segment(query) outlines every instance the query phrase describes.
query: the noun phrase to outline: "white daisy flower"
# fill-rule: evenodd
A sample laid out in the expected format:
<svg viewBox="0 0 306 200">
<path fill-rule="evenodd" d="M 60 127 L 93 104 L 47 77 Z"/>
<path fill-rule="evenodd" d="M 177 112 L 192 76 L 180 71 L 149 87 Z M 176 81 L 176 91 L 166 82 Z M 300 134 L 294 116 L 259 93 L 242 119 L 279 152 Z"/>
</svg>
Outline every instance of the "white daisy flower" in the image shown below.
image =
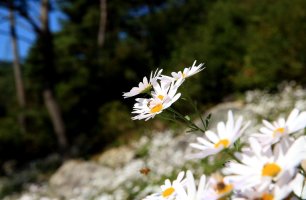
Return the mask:
<svg viewBox="0 0 306 200">
<path fill-rule="evenodd" d="M 161 74 L 163 70 L 161 69 L 162 70 L 157 69 L 154 73 L 152 72 L 151 71 L 150 78 L 148 81 L 147 77 L 144 77 L 142 82 L 139 83 L 138 87 L 133 87 L 129 92 L 125 92 L 123 93 L 123 97 L 126 98 L 135 96 L 141 93 L 145 93 L 150 91 L 152 87 L 152 84 L 155 83 Z"/>
<path fill-rule="evenodd" d="M 281 138 L 289 135 L 305 128 L 306 126 L 306 112 L 301 112 L 297 109 L 293 109 L 286 120 L 283 118 L 278 119 L 278 120 L 271 123 L 265 120 L 263 120 L 264 127 L 260 128 L 260 133 L 254 134 L 252 136 L 256 137 L 262 145 L 266 146 L 269 145 L 273 144 L 279 141 L 280 139 Z"/>
<path fill-rule="evenodd" d="M 166 179 L 164 185 L 161 185 L 161 190 L 163 190 L 159 193 L 155 193 L 148 196 L 143 200 L 174 200 L 177 194 L 176 184 L 177 185 L 185 185 L 185 181 L 184 179 L 185 171 L 184 173 L 183 171 L 179 173 L 176 179 L 171 183 L 172 182 L 168 179 Z"/>
<path fill-rule="evenodd" d="M 213 189 L 209 187 L 208 183 L 206 181 L 206 176 L 202 175 L 199 182 L 198 189 L 196 189 L 196 184 L 192 173 L 188 170 L 186 173 L 186 179 L 185 186 L 180 183 L 174 183 L 176 190 L 177 193 L 176 200 L 201 200 L 205 199 L 214 200 L 218 199 L 218 196 L 214 193 Z"/>
<path fill-rule="evenodd" d="M 165 82 L 161 81 L 160 83 L 156 82 L 153 85 L 153 92 L 152 90 L 151 94 L 153 98 L 157 98 L 161 100 L 168 96 L 172 97 L 175 96 L 176 93 L 180 85 L 181 85 L 179 81 L 175 81 L 170 84 L 169 84 Z"/>
<path fill-rule="evenodd" d="M 189 158 L 203 158 L 213 154 L 216 154 L 222 150 L 231 146 L 241 135 L 248 126 L 249 122 L 242 126 L 243 117 L 241 115 L 235 122 L 234 117 L 232 112 L 231 109 L 228 113 L 228 119 L 226 123 L 222 122 L 217 123 L 217 133 L 212 132 L 214 131 L 209 130 L 205 132 L 205 136 L 203 137 L 197 137 L 197 139 L 198 143 L 191 143 L 190 146 L 192 147 L 200 150 L 200 152 L 189 156 L 191 157 Z"/>
<path fill-rule="evenodd" d="M 279 179 L 276 183 L 272 183 L 266 187 L 254 187 L 241 190 L 236 190 L 233 197 L 234 200 L 260 200 L 258 199 L 265 200 L 276 200 L 291 199 L 293 198 L 289 198 L 290 194 L 292 191 L 291 182 L 292 184 L 292 179 L 288 176 L 281 176 L 280 181 Z"/>
<path fill-rule="evenodd" d="M 156 82 L 153 86 L 152 98 L 147 99 L 145 98 L 140 98 L 136 99 L 137 104 L 136 102 L 134 105 L 132 113 L 136 114 L 137 115 L 131 118 L 134 120 L 140 120 L 145 119 L 146 121 L 151 118 L 153 118 L 158 114 L 159 114 L 164 110 L 171 106 L 174 102 L 178 100 L 181 95 L 180 93 L 176 93 L 178 88 L 178 87 L 175 83 L 171 83 L 171 84 L 166 86 L 162 83 L 160 84 Z"/>
<path fill-rule="evenodd" d="M 297 167 L 305 157 L 306 151 L 306 135 L 297 139 L 294 143 L 289 146 L 284 142 L 278 143 L 273 152 L 272 152 L 271 148 L 263 150 L 261 145 L 254 138 L 250 138 L 250 149 L 246 150 L 242 153 L 235 154 L 240 163 L 234 161 L 227 163 L 227 166 L 223 169 L 223 173 L 230 176 L 225 177 L 226 180 L 233 183 L 237 183 L 237 189 L 244 190 L 249 189 L 253 187 L 257 187 L 261 191 L 269 187 L 271 183 L 275 183 L 279 188 L 282 188 L 284 183 L 287 183 L 291 181 L 293 176 L 296 174 Z"/>
<path fill-rule="evenodd" d="M 182 71 L 176 72 L 172 72 L 170 76 L 163 75 L 159 78 L 163 81 L 167 82 L 171 82 L 179 80 L 181 80 L 181 83 L 187 78 L 194 75 L 204 69 L 203 67 L 204 63 L 202 63 L 197 66 L 196 65 L 196 59 L 191 67 L 184 68 L 184 70 Z"/>
</svg>

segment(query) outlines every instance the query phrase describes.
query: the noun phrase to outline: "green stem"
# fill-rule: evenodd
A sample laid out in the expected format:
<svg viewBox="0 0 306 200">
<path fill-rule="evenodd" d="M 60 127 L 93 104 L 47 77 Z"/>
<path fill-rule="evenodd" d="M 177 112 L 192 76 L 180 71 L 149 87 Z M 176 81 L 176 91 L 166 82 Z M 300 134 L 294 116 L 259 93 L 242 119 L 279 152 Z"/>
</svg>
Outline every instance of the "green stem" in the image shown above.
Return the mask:
<svg viewBox="0 0 306 200">
<path fill-rule="evenodd" d="M 202 116 L 202 115 L 199 111 L 197 104 L 197 102 L 192 100 L 191 96 L 187 93 L 186 95 L 185 93 L 186 99 L 182 98 L 184 100 L 189 102 L 187 103 L 190 103 L 193 108 L 194 109 L 196 113 L 199 117 L 201 121 L 205 131 L 204 132 L 207 130 L 208 126 L 208 122 L 210 118 L 211 115 L 210 114 L 206 117 L 205 121 Z"/>
<path fill-rule="evenodd" d="M 231 158 L 236 161 L 240 163 L 240 162 L 230 150 L 231 149 L 225 149 L 225 151 L 224 152 Z"/>
<path fill-rule="evenodd" d="M 176 122 L 178 121 L 167 116 L 163 116 L 162 114 L 157 116 L 160 117 L 162 119 L 174 122 Z"/>
<path fill-rule="evenodd" d="M 205 130 L 207 129 L 206 124 L 204 121 L 202 116 L 198 109 L 197 105 L 196 104 L 195 102 L 194 104 L 194 100 L 193 102 L 191 98 L 188 94 L 187 98 L 189 101 L 191 105 L 195 111 L 198 115 L 202 123 Z"/>
<path fill-rule="evenodd" d="M 175 115 L 181 119 L 191 128 L 196 130 L 200 130 L 201 132 L 205 133 L 205 130 L 199 127 L 194 123 L 192 121 L 188 120 L 181 114 L 172 108 L 168 108 L 168 110 L 175 114 Z"/>
</svg>

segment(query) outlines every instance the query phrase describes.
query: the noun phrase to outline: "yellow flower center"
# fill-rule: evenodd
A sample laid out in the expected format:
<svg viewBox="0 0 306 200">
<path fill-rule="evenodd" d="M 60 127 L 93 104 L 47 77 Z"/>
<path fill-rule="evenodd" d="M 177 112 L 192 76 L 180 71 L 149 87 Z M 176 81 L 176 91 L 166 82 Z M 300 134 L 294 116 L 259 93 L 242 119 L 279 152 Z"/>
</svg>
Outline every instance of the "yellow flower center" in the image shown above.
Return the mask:
<svg viewBox="0 0 306 200">
<path fill-rule="evenodd" d="M 263 194 L 262 199 L 263 200 L 273 200 L 274 198 L 275 197 L 271 194 Z"/>
<path fill-rule="evenodd" d="M 233 188 L 233 185 L 231 184 L 227 184 L 229 185 L 225 184 L 222 180 L 221 182 L 218 182 L 215 188 L 215 190 L 216 190 L 218 194 L 225 194 L 231 192 Z"/>
<path fill-rule="evenodd" d="M 275 129 L 273 132 L 273 136 L 276 136 L 277 134 L 281 134 L 285 133 L 285 128 L 280 127 L 280 128 Z"/>
<path fill-rule="evenodd" d="M 165 198 L 170 196 L 172 194 L 174 194 L 172 193 L 176 190 L 172 187 L 170 187 L 168 188 L 162 192 L 162 196 Z"/>
<path fill-rule="evenodd" d="M 265 164 L 262 170 L 262 176 L 269 176 L 274 177 L 281 171 L 281 167 L 279 166 L 275 163 L 269 163 Z"/>
<path fill-rule="evenodd" d="M 162 104 L 158 104 L 156 105 L 152 108 L 151 108 L 150 112 L 152 113 L 156 113 L 162 110 L 163 109 L 163 105 Z"/>
<path fill-rule="evenodd" d="M 222 139 L 213 146 L 216 148 L 217 148 L 221 145 L 223 145 L 224 148 L 228 147 L 229 143 L 230 143 L 228 139 Z"/>
<path fill-rule="evenodd" d="M 165 99 L 164 98 L 164 96 L 162 95 L 158 95 L 158 98 L 161 100 Z"/>
</svg>

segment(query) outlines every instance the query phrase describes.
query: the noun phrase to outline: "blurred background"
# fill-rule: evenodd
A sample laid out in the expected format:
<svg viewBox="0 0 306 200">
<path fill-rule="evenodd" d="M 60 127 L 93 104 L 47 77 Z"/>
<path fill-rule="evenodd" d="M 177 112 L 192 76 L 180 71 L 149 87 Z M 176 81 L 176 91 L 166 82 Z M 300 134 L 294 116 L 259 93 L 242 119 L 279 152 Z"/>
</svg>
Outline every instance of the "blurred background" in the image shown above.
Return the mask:
<svg viewBox="0 0 306 200">
<path fill-rule="evenodd" d="M 68 158 L 78 158 L 87 159 L 113 146 L 119 146 L 139 137 L 145 130 L 164 129 L 168 124 L 158 118 L 145 122 L 131 120 L 131 111 L 135 99 L 123 99 L 122 93 L 128 91 L 157 68 L 163 68 L 165 74 L 188 67 L 196 60 L 198 64 L 205 63 L 205 69 L 190 80 L 182 90 L 189 93 L 190 97 L 198 102 L 201 112 L 218 103 L 231 100 L 251 89 L 264 89 L 274 93 L 283 81 L 293 81 L 305 87 L 306 80 L 306 0 L 247 0 L 243 1 L 231 0 L 109 0 L 0 0 L 0 149 L 1 176 L 14 181 L 2 186 L 1 196 L 4 196 L 21 188 L 25 182 L 44 180 Z M 20 180 L 22 169 L 31 168 L 33 162 L 40 171 L 39 175 L 24 175 Z M 185 104 L 177 106 L 181 111 L 189 113 L 193 111 Z"/>
</svg>

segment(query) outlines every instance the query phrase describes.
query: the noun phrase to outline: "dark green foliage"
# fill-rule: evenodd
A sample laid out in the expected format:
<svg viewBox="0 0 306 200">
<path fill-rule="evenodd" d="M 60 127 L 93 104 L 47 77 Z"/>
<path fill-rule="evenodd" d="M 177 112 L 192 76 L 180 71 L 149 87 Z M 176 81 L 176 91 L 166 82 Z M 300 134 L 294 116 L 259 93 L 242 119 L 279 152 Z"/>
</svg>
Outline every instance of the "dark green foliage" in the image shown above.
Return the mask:
<svg viewBox="0 0 306 200">
<path fill-rule="evenodd" d="M 275 85 L 283 80 L 296 80 L 305 85 L 305 77 L 303 74 L 305 71 L 305 47 L 306 41 L 304 36 L 306 29 L 306 25 L 301 22 L 306 20 L 306 2 L 299 0 L 289 1 L 284 0 L 280 1 L 265 3 L 252 3 L 255 8 L 251 16 L 247 34 L 248 40 L 243 68 L 237 76 L 235 82 L 236 85 L 243 88 L 247 88 L 255 86 L 273 88 Z"/>
<path fill-rule="evenodd" d="M 219 101 L 227 95 L 233 92 L 240 91 L 256 87 L 258 88 L 275 89 L 278 84 L 285 80 L 295 80 L 302 84 L 305 84 L 305 76 L 303 75 L 306 70 L 305 63 L 305 37 L 302 36 L 305 31 L 305 24 L 301 22 L 304 21 L 306 14 L 305 10 L 306 6 L 305 1 L 297 0 L 292 1 L 284 0 L 274 2 L 270 1 L 250 1 L 240 2 L 233 0 L 228 1 L 217 1 L 210 8 L 207 14 L 207 18 L 196 26 L 186 34 L 183 40 L 177 40 L 176 50 L 172 51 L 172 60 L 165 62 L 171 66 L 184 66 L 190 64 L 196 59 L 200 62 L 205 62 L 206 68 L 201 75 L 201 79 L 198 83 L 199 90 L 192 91 L 194 97 L 200 97 L 204 102 L 211 101 Z"/>
<path fill-rule="evenodd" d="M 124 137 L 126 143 L 130 133 L 136 128 L 135 122 L 130 119 L 130 114 L 126 106 L 124 106 L 121 102 L 117 101 L 113 101 L 103 105 L 99 110 L 99 115 L 97 124 L 98 124 L 96 132 L 87 132 L 87 137 L 84 138 L 83 145 L 88 146 L 85 148 L 81 147 L 82 150 L 93 153 L 98 151 L 110 144 L 114 144 L 119 141 L 119 137 Z"/>
<path fill-rule="evenodd" d="M 15 93 L 14 84 L 11 84 L 14 82 L 13 77 L 13 71 L 11 67 L 12 65 L 12 63 L 4 62 L 0 62 L 0 89 L 1 93 L 0 98 L 0 119 L 3 117 L 5 117 L 9 111 L 8 111 L 13 104 L 14 106 L 17 102 L 16 103 Z"/>
</svg>

